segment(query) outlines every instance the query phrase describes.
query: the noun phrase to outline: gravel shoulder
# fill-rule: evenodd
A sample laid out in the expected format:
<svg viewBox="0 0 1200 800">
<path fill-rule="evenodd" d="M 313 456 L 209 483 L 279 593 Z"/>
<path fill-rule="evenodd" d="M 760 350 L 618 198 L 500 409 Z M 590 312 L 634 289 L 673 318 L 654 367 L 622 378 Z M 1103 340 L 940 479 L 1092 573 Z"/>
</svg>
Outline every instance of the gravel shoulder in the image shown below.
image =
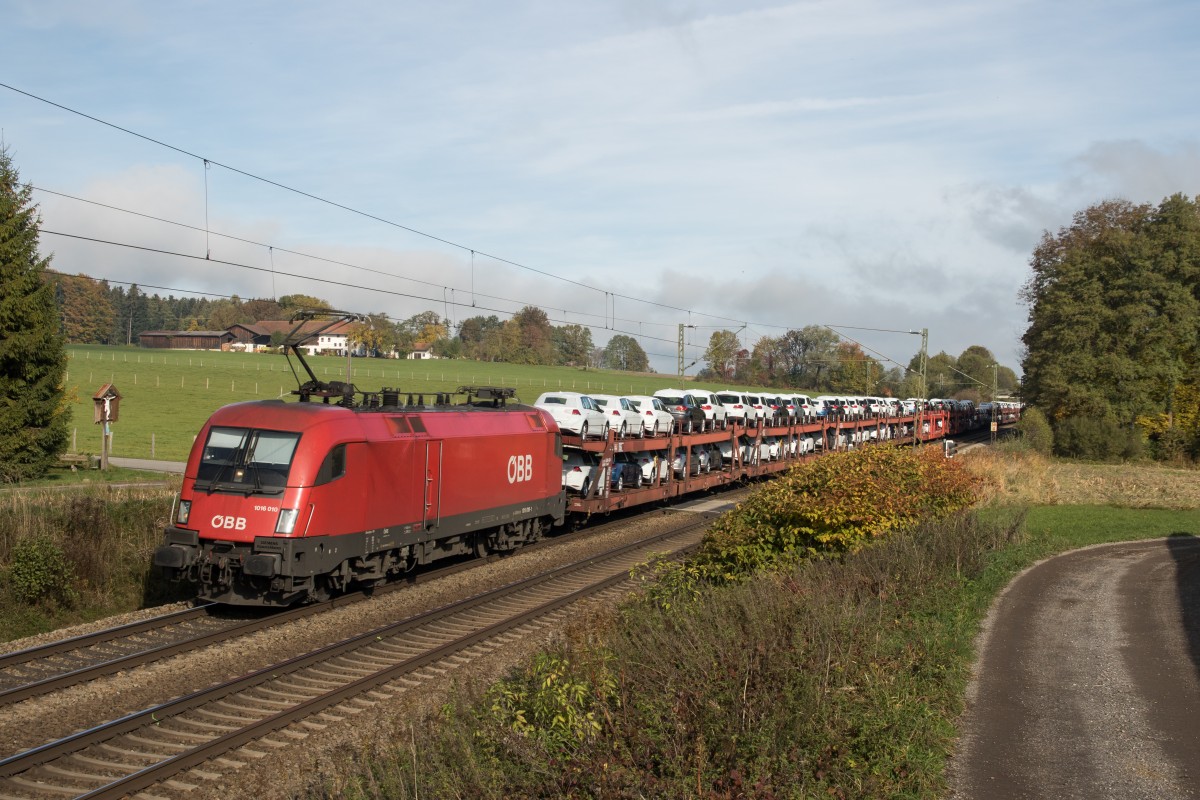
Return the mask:
<svg viewBox="0 0 1200 800">
<path fill-rule="evenodd" d="M 1035 565 L 1014 580 L 993 606 L 980 637 L 980 656 L 971 686 L 958 750 L 951 764 L 952 796 L 959 800 L 1139 798 L 1162 800 L 1200 796 L 1200 539 L 1182 537 L 1096 546 L 1061 555 Z"/>
</svg>

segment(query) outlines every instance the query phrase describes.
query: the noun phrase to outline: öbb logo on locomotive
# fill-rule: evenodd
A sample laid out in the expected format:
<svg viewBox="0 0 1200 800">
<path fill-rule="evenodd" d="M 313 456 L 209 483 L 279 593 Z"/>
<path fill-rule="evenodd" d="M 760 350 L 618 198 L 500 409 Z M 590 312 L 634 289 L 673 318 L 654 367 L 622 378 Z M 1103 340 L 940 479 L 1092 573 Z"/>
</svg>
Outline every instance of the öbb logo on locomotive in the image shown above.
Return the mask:
<svg viewBox="0 0 1200 800">
<path fill-rule="evenodd" d="M 215 529 L 225 529 L 241 531 L 246 529 L 247 521 L 245 517 L 237 517 L 224 515 L 215 515 L 211 521 L 211 526 Z"/>
<path fill-rule="evenodd" d="M 507 467 L 507 479 L 510 484 L 527 481 L 531 481 L 533 477 L 533 458 L 531 454 L 515 455 L 509 457 Z"/>
</svg>

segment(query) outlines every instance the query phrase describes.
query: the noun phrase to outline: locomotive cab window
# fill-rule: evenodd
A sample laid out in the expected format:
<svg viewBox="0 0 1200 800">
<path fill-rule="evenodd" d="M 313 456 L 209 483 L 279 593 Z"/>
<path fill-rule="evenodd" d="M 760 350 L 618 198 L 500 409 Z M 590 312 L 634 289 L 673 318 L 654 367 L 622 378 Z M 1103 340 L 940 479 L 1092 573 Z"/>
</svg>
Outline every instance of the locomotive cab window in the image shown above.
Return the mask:
<svg viewBox="0 0 1200 800">
<path fill-rule="evenodd" d="M 326 484 L 341 477 L 345 474 L 346 452 L 346 444 L 341 444 L 334 447 L 323 461 L 318 471 L 314 485 Z"/>
<path fill-rule="evenodd" d="M 197 487 L 211 492 L 221 490 L 247 493 L 279 494 L 285 488 L 292 459 L 301 434 L 293 432 L 223 427 L 214 427 L 210 431 L 202 453 L 197 476 Z"/>
</svg>

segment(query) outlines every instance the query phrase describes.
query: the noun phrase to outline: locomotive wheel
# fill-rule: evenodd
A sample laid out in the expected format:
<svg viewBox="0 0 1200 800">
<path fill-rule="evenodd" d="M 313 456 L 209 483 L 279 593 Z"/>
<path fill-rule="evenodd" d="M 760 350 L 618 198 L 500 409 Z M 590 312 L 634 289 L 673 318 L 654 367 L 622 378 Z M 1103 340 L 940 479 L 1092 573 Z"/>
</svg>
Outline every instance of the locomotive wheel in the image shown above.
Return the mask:
<svg viewBox="0 0 1200 800">
<path fill-rule="evenodd" d="M 328 581 L 324 576 L 319 576 L 314 579 L 314 587 L 308 596 L 309 601 L 315 603 L 321 603 L 329 601 L 332 598 L 333 594 Z"/>
</svg>

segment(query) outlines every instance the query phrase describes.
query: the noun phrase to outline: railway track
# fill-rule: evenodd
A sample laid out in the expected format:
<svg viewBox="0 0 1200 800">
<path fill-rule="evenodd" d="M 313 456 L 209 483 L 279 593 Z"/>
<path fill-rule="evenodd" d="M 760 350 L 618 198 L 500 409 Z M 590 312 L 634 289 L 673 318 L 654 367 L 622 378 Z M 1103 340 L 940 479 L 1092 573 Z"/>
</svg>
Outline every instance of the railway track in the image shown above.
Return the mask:
<svg viewBox="0 0 1200 800">
<path fill-rule="evenodd" d="M 205 604 L 136 622 L 11 653 L 0 656 L 0 706 L 8 705 L 201 648 L 334 609 L 365 599 L 368 595 L 360 592 L 346 595 L 327 602 L 270 612 L 233 610 L 214 604 Z M 390 591 L 407 584 L 395 584 Z"/>
<path fill-rule="evenodd" d="M 274 748 L 302 738 L 354 711 L 357 704 L 379 701 L 486 654 L 519 636 L 527 636 L 567 615 L 571 606 L 584 598 L 614 596 L 629 590 L 631 569 L 657 552 L 681 552 L 697 545 L 709 520 L 692 518 L 664 532 L 500 588 L 351 638 L 250 674 L 95 727 L 0 761 L 0 798 L 18 800 L 47 797 L 116 798 L 154 787 L 154 796 L 174 794 L 209 782 L 255 757 L 254 747 Z"/>
<path fill-rule="evenodd" d="M 413 575 L 410 579 L 381 586 L 372 590 L 348 593 L 324 602 L 279 610 L 238 609 L 214 604 L 205 604 L 108 629 L 6 654 L 0 656 L 0 706 L 8 705 L 256 632 L 322 613 L 415 584 L 446 576 L 479 564 L 475 561 L 447 566 Z"/>
</svg>

